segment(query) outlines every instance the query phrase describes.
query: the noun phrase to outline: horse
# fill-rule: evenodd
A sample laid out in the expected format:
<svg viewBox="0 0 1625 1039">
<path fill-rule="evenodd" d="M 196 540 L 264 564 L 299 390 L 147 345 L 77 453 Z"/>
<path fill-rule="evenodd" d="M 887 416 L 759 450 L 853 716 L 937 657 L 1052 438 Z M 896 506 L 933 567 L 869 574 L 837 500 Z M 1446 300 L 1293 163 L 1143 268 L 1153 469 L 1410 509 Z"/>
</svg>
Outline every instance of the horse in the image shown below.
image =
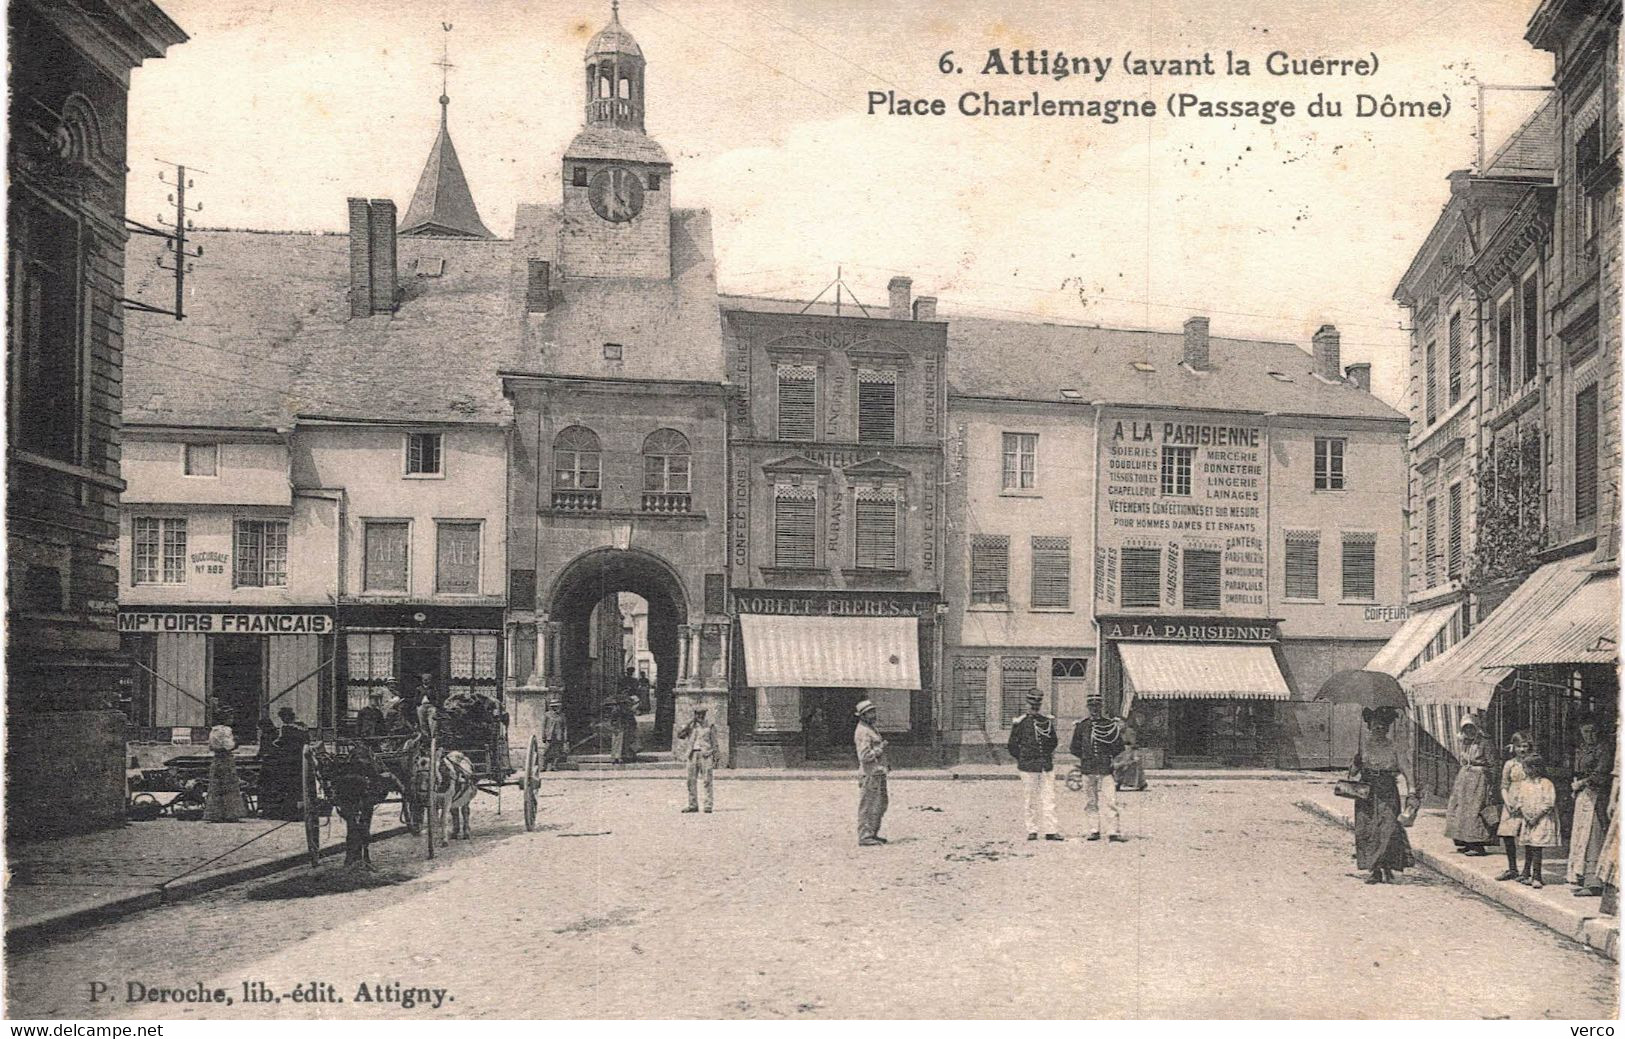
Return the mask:
<svg viewBox="0 0 1625 1039">
<path fill-rule="evenodd" d="M 449 812 L 451 822 L 451 839 L 471 839 L 470 806 L 478 790 L 475 779 L 475 768 L 472 761 L 461 751 L 454 750 L 442 754 L 431 793 L 432 824 L 444 841 L 446 830 L 446 819 Z"/>
</svg>

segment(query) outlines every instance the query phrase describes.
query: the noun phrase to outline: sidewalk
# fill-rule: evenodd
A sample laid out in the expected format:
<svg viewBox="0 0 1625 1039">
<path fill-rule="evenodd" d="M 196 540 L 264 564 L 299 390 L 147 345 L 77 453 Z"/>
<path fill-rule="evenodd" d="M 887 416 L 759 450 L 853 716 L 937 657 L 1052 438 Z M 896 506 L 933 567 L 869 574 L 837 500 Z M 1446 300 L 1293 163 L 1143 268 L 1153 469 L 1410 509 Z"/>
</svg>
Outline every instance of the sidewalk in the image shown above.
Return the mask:
<svg viewBox="0 0 1625 1039">
<path fill-rule="evenodd" d="M 1153 787 L 1162 782 L 1215 781 L 1292 781 L 1308 779 L 1326 780 L 1329 773 L 1270 769 L 1165 769 L 1146 771 L 1147 784 Z M 670 782 L 675 774 L 680 779 L 684 773 L 682 762 L 640 762 L 635 765 L 543 773 L 542 781 L 601 781 L 656 780 Z M 937 769 L 911 768 L 893 768 L 888 774 L 889 781 L 1018 781 L 1019 774 L 1012 763 L 1004 765 L 966 764 Z M 781 769 L 775 768 L 717 769 L 714 774 L 716 781 L 775 781 L 794 780 L 817 781 L 853 781 L 858 773 L 855 760 L 851 765 L 816 769 Z M 1056 781 L 1064 781 L 1071 766 L 1057 760 Z"/>
<path fill-rule="evenodd" d="M 1543 862 L 1546 886 L 1538 891 L 1513 881 L 1498 882 L 1494 878 L 1506 868 L 1505 858 L 1498 845 L 1490 855 L 1481 857 L 1458 854 L 1452 841 L 1443 835 L 1444 810 L 1427 808 L 1407 832 L 1416 860 L 1483 897 L 1618 961 L 1619 919 L 1600 915 L 1600 898 L 1574 898 L 1566 881 L 1566 861 L 1549 856 Z M 1337 797 L 1329 788 L 1311 792 L 1297 802 L 1299 807 L 1326 820 L 1352 829 L 1354 801 Z"/>
<path fill-rule="evenodd" d="M 11 841 L 6 848 L 5 934 L 8 947 L 25 946 L 51 933 L 83 928 L 119 916 L 302 865 L 308 856 L 303 822 L 253 819 L 227 825 L 161 819 L 102 831 L 42 841 Z M 323 831 L 323 857 L 342 851 L 345 826 L 334 815 Z M 381 811 L 375 824 L 374 840 L 405 832 Z"/>
</svg>

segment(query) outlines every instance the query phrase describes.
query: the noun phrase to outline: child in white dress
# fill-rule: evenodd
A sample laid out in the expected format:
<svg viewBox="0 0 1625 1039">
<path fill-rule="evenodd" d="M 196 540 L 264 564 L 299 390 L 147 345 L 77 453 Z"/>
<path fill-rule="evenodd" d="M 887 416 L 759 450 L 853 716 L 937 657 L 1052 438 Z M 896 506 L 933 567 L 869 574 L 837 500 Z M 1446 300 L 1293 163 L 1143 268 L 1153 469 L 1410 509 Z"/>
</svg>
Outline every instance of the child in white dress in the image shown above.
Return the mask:
<svg viewBox="0 0 1625 1039">
<path fill-rule="evenodd" d="M 1560 847 L 1562 840 L 1557 812 L 1557 795 L 1553 783 L 1545 777 L 1545 770 L 1539 755 L 1532 755 L 1523 761 L 1523 770 L 1526 775 L 1517 792 L 1518 808 L 1522 823 L 1519 840 L 1524 849 L 1524 868 L 1518 882 L 1537 889 L 1543 888 L 1542 859 L 1544 849 Z"/>
</svg>

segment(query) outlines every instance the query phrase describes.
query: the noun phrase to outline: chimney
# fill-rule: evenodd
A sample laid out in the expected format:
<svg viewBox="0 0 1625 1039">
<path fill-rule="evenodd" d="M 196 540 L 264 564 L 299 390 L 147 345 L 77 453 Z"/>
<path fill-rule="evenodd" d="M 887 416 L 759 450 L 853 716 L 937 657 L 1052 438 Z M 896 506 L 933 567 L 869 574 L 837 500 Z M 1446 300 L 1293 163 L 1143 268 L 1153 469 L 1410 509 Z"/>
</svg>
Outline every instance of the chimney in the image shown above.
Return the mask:
<svg viewBox="0 0 1625 1039">
<path fill-rule="evenodd" d="M 371 292 L 371 308 L 373 313 L 389 313 L 395 311 L 398 289 L 396 242 L 397 217 L 394 201 L 386 199 L 372 199 L 370 209 Z"/>
<path fill-rule="evenodd" d="M 371 294 L 371 265 L 370 210 L 367 200 L 363 198 L 348 198 L 349 224 L 349 280 L 350 309 L 352 318 L 367 316 L 372 313 Z"/>
<path fill-rule="evenodd" d="M 890 318 L 897 320 L 910 320 L 910 302 L 912 282 L 910 278 L 902 276 L 896 276 L 889 280 L 888 287 L 890 298 Z"/>
<path fill-rule="evenodd" d="M 1340 360 L 1340 334 L 1334 325 L 1327 324 L 1320 327 L 1313 337 L 1313 369 L 1316 374 L 1329 381 L 1341 381 L 1342 371 Z"/>
<path fill-rule="evenodd" d="M 1209 317 L 1201 316 L 1194 316 L 1187 319 L 1184 325 L 1184 363 L 1194 370 L 1206 370 L 1210 365 Z"/>
<path fill-rule="evenodd" d="M 913 303 L 913 316 L 915 321 L 930 322 L 937 320 L 936 307 L 938 298 L 930 296 L 920 296 Z"/>
<path fill-rule="evenodd" d="M 1357 363 L 1348 365 L 1346 369 L 1346 378 L 1352 385 L 1365 392 L 1370 393 L 1371 363 Z"/>
</svg>

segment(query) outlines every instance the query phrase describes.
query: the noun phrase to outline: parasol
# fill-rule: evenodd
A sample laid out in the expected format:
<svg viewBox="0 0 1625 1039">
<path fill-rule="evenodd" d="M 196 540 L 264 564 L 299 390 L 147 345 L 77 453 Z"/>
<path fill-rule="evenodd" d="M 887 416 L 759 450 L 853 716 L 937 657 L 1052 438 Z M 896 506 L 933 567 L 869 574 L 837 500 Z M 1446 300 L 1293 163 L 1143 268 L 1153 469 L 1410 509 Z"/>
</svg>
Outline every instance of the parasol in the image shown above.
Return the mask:
<svg viewBox="0 0 1625 1039">
<path fill-rule="evenodd" d="M 1403 688 L 1395 677 L 1383 672 L 1364 670 L 1344 670 L 1331 675 L 1322 685 L 1315 699 L 1336 704 L 1357 704 L 1369 708 L 1389 707 L 1404 712 L 1410 705 Z"/>
</svg>

